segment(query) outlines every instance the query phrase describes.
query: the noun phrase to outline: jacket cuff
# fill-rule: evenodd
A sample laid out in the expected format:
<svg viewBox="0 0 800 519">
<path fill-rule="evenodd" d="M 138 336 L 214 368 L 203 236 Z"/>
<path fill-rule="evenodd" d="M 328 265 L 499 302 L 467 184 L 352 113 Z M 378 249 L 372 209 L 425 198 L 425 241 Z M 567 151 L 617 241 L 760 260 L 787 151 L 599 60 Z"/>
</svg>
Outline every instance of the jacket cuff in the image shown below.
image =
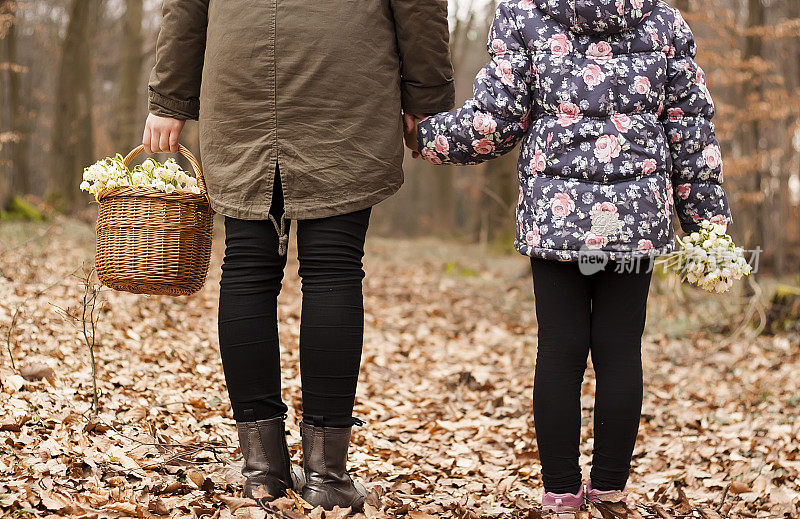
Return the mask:
<svg viewBox="0 0 800 519">
<path fill-rule="evenodd" d="M 444 84 L 435 86 L 419 86 L 403 81 L 401 85 L 402 93 L 402 105 L 404 112 L 408 113 L 425 114 L 433 114 L 450 110 L 454 107 L 455 101 L 455 87 L 453 81 L 451 80 Z"/>
<path fill-rule="evenodd" d="M 701 230 L 702 228 L 699 221 L 689 221 L 685 222 L 681 221 L 680 223 L 681 229 L 687 235 Z M 733 223 L 733 219 L 729 213 L 726 217 L 726 225 L 729 226 Z"/>
<path fill-rule="evenodd" d="M 149 87 L 149 111 L 155 115 L 183 120 L 188 119 L 197 120 L 199 116 L 199 99 L 179 100 L 162 95 Z"/>
</svg>

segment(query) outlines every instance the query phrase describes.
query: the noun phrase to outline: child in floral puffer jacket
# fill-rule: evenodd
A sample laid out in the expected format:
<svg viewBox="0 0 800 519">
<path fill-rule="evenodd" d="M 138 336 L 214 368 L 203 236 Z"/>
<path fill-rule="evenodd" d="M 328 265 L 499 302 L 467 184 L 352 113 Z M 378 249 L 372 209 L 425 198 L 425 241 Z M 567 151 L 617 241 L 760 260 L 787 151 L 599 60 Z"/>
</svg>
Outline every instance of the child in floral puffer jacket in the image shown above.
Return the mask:
<svg viewBox="0 0 800 519">
<path fill-rule="evenodd" d="M 522 140 L 518 169 L 520 185 L 515 248 L 531 258 L 539 331 L 534 393 L 534 415 L 545 489 L 543 507 L 549 511 L 569 513 L 588 501 L 623 501 L 639 423 L 642 399 L 641 344 L 653 257 L 671 251 L 674 234 L 670 220 L 674 205 L 684 231 L 694 231 L 703 219 L 726 224 L 731 218 L 722 184 L 722 162 L 711 119 L 715 110 L 702 71 L 694 60 L 696 48 L 692 33 L 678 11 L 659 0 L 513 0 L 500 4 L 488 38 L 492 59 L 475 79 L 474 96 L 462 108 L 425 119 L 407 137 L 423 158 L 435 164 L 475 164 L 506 153 Z M 597 379 L 594 418 L 594 454 L 590 480 L 584 492 L 579 464 L 580 388 L 590 351 Z"/>
</svg>

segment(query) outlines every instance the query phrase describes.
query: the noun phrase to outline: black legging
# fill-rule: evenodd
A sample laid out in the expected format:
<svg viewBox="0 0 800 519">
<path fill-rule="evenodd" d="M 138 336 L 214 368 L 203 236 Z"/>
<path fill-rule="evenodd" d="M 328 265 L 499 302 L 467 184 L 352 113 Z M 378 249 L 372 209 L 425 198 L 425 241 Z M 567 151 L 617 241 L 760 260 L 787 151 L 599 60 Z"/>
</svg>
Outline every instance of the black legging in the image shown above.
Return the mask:
<svg viewBox="0 0 800 519">
<path fill-rule="evenodd" d="M 596 377 L 593 465 L 591 471 L 592 486 L 600 490 L 622 490 L 627 482 L 640 419 L 643 385 L 642 380 L 641 339 L 645 323 L 646 305 L 650 282 L 649 263 L 644 261 L 638 273 L 615 273 L 616 264 L 612 262 L 602 272 L 589 276 L 581 274 L 577 263 L 531 259 L 538 326 L 538 347 L 534 386 L 534 419 L 545 491 L 559 493 L 577 493 L 581 484 L 579 453 L 581 418 L 581 386 L 590 350 Z"/>
<path fill-rule="evenodd" d="M 297 221 L 298 257 L 303 296 L 300 335 L 300 357 L 304 421 L 331 427 L 350 427 L 354 422 L 352 415 L 362 349 L 364 319 L 362 289 L 363 272 L 362 263 L 364 245 L 371 209 L 327 218 Z M 239 422 L 273 418 L 286 413 L 287 407 L 281 399 L 281 378 L 277 315 L 277 300 L 287 259 L 279 253 L 279 236 L 271 220 L 254 221 L 225 218 L 226 250 L 222 271 L 219 312 L 219 336 L 222 360 L 234 417 Z M 283 212 L 283 198 L 277 181 L 271 213 L 279 220 Z"/>
</svg>

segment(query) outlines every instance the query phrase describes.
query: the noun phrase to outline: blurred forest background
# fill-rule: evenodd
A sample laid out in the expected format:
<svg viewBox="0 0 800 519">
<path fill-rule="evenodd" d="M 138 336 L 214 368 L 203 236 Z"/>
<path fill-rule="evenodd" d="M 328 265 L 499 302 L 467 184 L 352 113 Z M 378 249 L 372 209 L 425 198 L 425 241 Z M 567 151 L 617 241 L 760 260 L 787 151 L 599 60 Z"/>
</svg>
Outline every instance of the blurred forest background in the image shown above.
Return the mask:
<svg viewBox="0 0 800 519">
<path fill-rule="evenodd" d="M 160 21 L 160 0 L 0 0 L 0 200 L 3 217 L 19 215 L 37 216 L 33 209 L 87 214 L 88 197 L 77 189 L 83 168 L 101 157 L 126 152 L 139 143 L 146 112 L 146 87 Z M 742 246 L 764 248 L 761 266 L 779 275 L 800 272 L 800 0 L 674 0 L 694 29 L 700 48 L 698 60 L 704 68 L 717 105 L 716 124 L 724 152 L 726 184 L 736 220 L 731 232 Z M 431 234 L 510 249 L 514 206 L 517 198 L 516 152 L 500 160 L 469 168 L 435 168 L 419 161 L 407 160 L 407 183 L 398 196 L 379 206 L 373 228 L 375 233 L 414 236 Z M 497 2 L 484 0 L 451 0 L 452 53 L 456 71 L 458 104 L 470 96 L 473 76 L 486 60 L 485 37 Z M 183 140 L 195 153 L 198 149 L 196 124 L 189 124 Z"/>
</svg>

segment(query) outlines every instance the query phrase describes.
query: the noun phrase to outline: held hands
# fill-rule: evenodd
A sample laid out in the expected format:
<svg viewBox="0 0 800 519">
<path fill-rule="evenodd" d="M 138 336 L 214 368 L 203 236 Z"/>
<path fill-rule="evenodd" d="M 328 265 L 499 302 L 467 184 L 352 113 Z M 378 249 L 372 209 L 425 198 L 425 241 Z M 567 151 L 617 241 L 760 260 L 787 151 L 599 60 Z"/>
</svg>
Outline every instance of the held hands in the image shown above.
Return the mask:
<svg viewBox="0 0 800 519">
<path fill-rule="evenodd" d="M 418 123 L 426 117 L 423 114 L 403 113 L 404 131 L 404 138 L 406 146 L 412 151 L 412 157 L 416 159 L 416 158 L 420 157 L 417 141 L 417 131 Z"/>
<path fill-rule="evenodd" d="M 148 153 L 166 152 L 175 153 L 179 152 L 179 138 L 186 121 L 177 119 L 150 114 L 146 121 L 142 143 Z"/>
</svg>

